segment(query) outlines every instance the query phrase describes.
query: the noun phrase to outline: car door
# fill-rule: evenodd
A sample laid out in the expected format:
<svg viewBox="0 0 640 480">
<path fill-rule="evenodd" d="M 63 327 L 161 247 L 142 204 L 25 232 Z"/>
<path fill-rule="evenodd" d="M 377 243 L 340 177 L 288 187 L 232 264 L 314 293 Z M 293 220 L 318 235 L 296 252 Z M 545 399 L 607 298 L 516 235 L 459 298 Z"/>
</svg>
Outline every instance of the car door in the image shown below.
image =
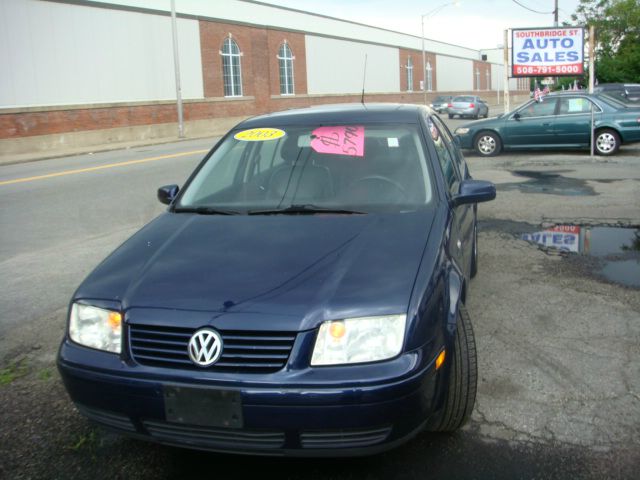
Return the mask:
<svg viewBox="0 0 640 480">
<path fill-rule="evenodd" d="M 532 100 L 509 116 L 505 123 L 504 132 L 504 144 L 512 148 L 528 148 L 544 146 L 553 146 L 556 142 L 555 131 L 555 112 L 557 104 L 557 98 L 546 98 L 540 102 Z"/>
<path fill-rule="evenodd" d="M 598 119 L 602 110 L 589 99 L 585 97 L 575 96 L 568 96 L 557 99 L 559 103 L 555 123 L 555 127 L 556 143 L 560 146 L 582 146 L 590 144 L 591 126 L 591 109 L 594 108 L 594 119 Z"/>
<path fill-rule="evenodd" d="M 436 116 L 427 119 L 431 135 L 448 189 L 447 196 L 451 198 L 458 194 L 460 183 L 464 178 L 468 177 L 468 172 L 461 152 L 454 142 L 453 137 L 448 129 Z M 473 231 L 475 223 L 475 216 L 474 205 L 466 204 L 452 208 L 452 224 L 448 247 L 449 253 L 456 261 L 468 279 L 470 275 L 473 243 Z"/>
</svg>

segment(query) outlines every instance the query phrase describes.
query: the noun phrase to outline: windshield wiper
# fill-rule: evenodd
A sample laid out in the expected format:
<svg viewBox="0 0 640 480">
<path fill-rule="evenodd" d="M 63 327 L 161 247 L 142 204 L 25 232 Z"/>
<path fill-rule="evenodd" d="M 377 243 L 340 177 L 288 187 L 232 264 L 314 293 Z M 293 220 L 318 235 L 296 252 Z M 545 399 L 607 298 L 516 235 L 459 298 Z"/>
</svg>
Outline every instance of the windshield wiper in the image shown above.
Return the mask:
<svg viewBox="0 0 640 480">
<path fill-rule="evenodd" d="M 176 213 L 195 213 L 205 215 L 236 215 L 241 213 L 237 211 L 205 206 L 200 206 L 196 207 L 177 207 L 172 210 Z"/>
<path fill-rule="evenodd" d="M 314 214 L 318 213 L 339 214 L 366 214 L 363 212 L 345 209 L 321 207 L 310 204 L 294 204 L 284 208 L 275 209 L 253 210 L 248 211 L 248 215 L 260 215 L 283 214 Z"/>
</svg>

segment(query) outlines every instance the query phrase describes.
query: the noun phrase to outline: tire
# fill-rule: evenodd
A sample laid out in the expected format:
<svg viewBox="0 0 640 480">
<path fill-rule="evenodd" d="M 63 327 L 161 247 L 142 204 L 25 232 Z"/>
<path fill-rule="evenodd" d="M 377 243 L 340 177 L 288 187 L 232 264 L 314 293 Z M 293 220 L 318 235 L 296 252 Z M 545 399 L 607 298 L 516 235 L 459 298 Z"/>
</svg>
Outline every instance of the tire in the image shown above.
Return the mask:
<svg viewBox="0 0 640 480">
<path fill-rule="evenodd" d="M 453 351 L 447 353 L 446 357 L 450 361 L 447 384 L 445 388 L 445 398 L 443 408 L 429 430 L 431 431 L 450 432 L 459 429 L 469 418 L 474 407 L 477 388 L 477 357 L 474 334 L 470 318 L 464 305 L 460 305 L 458 315 L 458 323 L 454 340 Z"/>
<path fill-rule="evenodd" d="M 454 117 L 454 115 L 452 114 L 448 114 L 448 118 L 451 119 L 455 118 Z"/>
<path fill-rule="evenodd" d="M 477 114 L 475 114 L 471 117 L 475 120 L 477 120 L 479 117 L 479 115 Z"/>
<path fill-rule="evenodd" d="M 485 120 L 487 118 L 488 118 L 488 108 L 484 115 Z"/>
<path fill-rule="evenodd" d="M 607 156 L 615 154 L 619 149 L 621 142 L 619 134 L 615 131 L 610 129 L 603 129 L 596 132 L 594 142 L 595 140 L 595 151 L 598 155 Z"/>
<path fill-rule="evenodd" d="M 484 132 L 480 132 L 476 137 L 474 141 L 474 147 L 478 155 L 485 157 L 497 156 L 502 151 L 502 143 L 500 137 L 494 132 L 486 131 Z"/>
<path fill-rule="evenodd" d="M 473 278 L 477 275 L 478 269 L 478 249 L 477 228 L 477 224 L 475 224 L 474 227 L 472 254 L 470 270 L 470 277 Z"/>
</svg>

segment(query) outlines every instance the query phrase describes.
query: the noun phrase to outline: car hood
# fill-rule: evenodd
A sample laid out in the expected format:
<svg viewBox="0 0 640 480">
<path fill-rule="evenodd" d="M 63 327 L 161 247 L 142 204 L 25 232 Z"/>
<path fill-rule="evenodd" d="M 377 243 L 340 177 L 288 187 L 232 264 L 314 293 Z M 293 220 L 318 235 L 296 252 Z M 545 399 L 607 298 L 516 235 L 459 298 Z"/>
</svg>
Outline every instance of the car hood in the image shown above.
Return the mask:
<svg viewBox="0 0 640 480">
<path fill-rule="evenodd" d="M 123 309 L 162 309 L 234 313 L 244 312 L 295 319 L 295 328 L 309 328 L 325 319 L 406 312 L 413 286 L 435 213 L 431 208 L 420 211 L 398 214 L 337 215 L 331 214 L 303 215 L 227 216 L 165 213 L 134 235 L 99 265 L 79 287 L 74 299 L 96 299 L 119 302 Z"/>
<path fill-rule="evenodd" d="M 485 119 L 477 120 L 465 123 L 456 127 L 456 131 L 459 128 L 467 128 L 471 129 L 476 130 L 480 128 L 491 127 L 496 127 L 503 124 L 506 118 L 504 115 L 499 115 L 501 116 L 492 117 Z"/>
</svg>

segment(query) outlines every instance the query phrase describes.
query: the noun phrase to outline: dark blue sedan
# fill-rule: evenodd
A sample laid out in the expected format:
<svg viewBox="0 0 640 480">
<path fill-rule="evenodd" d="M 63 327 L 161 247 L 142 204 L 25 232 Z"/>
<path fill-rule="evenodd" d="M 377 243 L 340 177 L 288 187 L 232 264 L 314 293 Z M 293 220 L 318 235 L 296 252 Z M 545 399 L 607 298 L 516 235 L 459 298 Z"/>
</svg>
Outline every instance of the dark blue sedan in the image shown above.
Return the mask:
<svg viewBox="0 0 640 480">
<path fill-rule="evenodd" d="M 175 184 L 158 189 L 158 198 L 170 208 L 129 239 L 97 267 L 78 288 L 70 303 L 68 327 L 59 352 L 58 366 L 68 392 L 80 412 L 97 423 L 135 437 L 183 447 L 240 453 L 327 456 L 369 454 L 396 446 L 422 430 L 449 431 L 457 429 L 470 417 L 476 394 L 476 352 L 471 322 L 464 306 L 470 279 L 478 268 L 476 204 L 496 197 L 493 184 L 471 179 L 465 162 L 447 127 L 425 107 L 406 105 L 344 105 L 282 112 L 250 119 L 233 128 L 208 154 L 180 191 Z"/>
</svg>

